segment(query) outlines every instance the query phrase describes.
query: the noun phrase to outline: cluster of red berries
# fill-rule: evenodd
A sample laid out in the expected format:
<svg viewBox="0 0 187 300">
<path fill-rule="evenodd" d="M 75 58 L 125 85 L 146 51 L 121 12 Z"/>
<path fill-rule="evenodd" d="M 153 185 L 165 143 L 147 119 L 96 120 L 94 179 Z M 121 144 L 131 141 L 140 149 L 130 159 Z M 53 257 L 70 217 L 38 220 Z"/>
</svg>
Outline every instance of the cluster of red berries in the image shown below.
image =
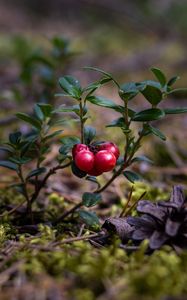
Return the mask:
<svg viewBox="0 0 187 300">
<path fill-rule="evenodd" d="M 111 171 L 115 166 L 116 165 L 116 161 L 118 158 L 120 154 L 118 147 L 113 143 L 111 142 L 103 142 L 103 143 L 95 145 L 90 145 L 88 146 L 84 144 L 77 144 L 73 147 L 72 152 L 73 157 L 75 164 L 80 170 L 85 172 L 89 175 L 94 176 L 98 176 L 105 172 Z"/>
</svg>

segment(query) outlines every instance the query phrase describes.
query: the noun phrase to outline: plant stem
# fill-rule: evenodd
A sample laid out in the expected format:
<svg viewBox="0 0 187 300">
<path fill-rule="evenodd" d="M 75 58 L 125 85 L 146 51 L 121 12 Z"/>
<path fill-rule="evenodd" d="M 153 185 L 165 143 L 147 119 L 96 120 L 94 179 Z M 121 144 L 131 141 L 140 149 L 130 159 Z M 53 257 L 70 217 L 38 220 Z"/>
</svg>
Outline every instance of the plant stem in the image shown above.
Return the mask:
<svg viewBox="0 0 187 300">
<path fill-rule="evenodd" d="M 27 202 L 27 210 L 29 214 L 32 225 L 34 221 L 33 219 L 32 208 L 31 202 L 29 198 L 29 195 L 28 194 L 25 180 L 23 176 L 22 168 L 23 167 L 19 166 L 19 170 L 18 175 L 22 183 L 23 187 L 23 193 Z"/>
<path fill-rule="evenodd" d="M 80 105 L 79 103 L 80 111 L 80 123 L 81 129 L 80 127 L 81 131 L 81 143 L 84 144 L 84 128 L 83 113 L 83 109 L 82 100 L 80 100 Z"/>
<path fill-rule="evenodd" d="M 31 204 L 35 201 L 39 194 L 41 190 L 45 185 L 49 177 L 55 173 L 56 173 L 57 170 L 63 169 L 67 167 L 72 163 L 70 162 L 67 163 L 67 164 L 60 166 L 62 165 L 58 165 L 55 167 L 51 168 L 45 176 L 40 184 L 32 195 L 30 200 Z"/>
<path fill-rule="evenodd" d="M 83 205 L 82 202 L 82 201 L 78 203 L 73 207 L 71 209 L 67 211 L 63 214 L 56 220 L 51 224 L 55 225 L 58 224 L 60 222 L 69 215 L 73 213 L 74 212 Z"/>
</svg>

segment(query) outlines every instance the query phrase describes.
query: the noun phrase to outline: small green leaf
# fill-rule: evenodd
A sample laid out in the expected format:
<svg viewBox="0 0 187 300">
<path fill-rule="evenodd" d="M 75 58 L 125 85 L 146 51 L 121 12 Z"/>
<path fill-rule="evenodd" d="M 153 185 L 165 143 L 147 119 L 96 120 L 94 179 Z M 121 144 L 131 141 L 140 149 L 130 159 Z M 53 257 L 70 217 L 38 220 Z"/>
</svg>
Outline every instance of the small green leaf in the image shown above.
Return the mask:
<svg viewBox="0 0 187 300">
<path fill-rule="evenodd" d="M 45 142 L 59 135 L 64 131 L 62 130 L 59 130 L 55 131 L 52 133 L 46 136 L 45 137 L 43 140 Z"/>
<path fill-rule="evenodd" d="M 71 165 L 71 169 L 73 174 L 78 177 L 81 178 L 85 177 L 87 174 L 87 173 L 79 169 L 76 165 L 74 161 L 73 161 Z"/>
<path fill-rule="evenodd" d="M 128 83 L 126 83 L 120 86 L 119 94 L 122 99 L 125 100 L 130 100 L 134 98 L 139 92 L 139 88 L 138 90 L 136 83 L 132 82 Z"/>
<path fill-rule="evenodd" d="M 163 97 L 161 89 L 161 85 L 157 82 L 151 81 L 143 81 L 145 82 L 141 82 L 147 85 L 146 86 L 141 92 L 146 99 L 153 105 L 157 105 L 161 101 Z"/>
<path fill-rule="evenodd" d="M 133 182 L 138 181 L 142 179 L 140 175 L 132 171 L 124 171 L 123 174 L 130 182 L 135 183 Z"/>
<path fill-rule="evenodd" d="M 100 223 L 98 218 L 96 214 L 93 212 L 81 210 L 79 210 L 79 212 L 78 212 L 80 217 L 86 224 L 90 226 L 99 225 Z"/>
<path fill-rule="evenodd" d="M 80 109 L 79 105 L 67 106 L 66 108 L 63 104 L 63 106 L 61 106 L 57 109 L 54 111 L 53 111 L 54 113 L 67 112 L 76 112 L 74 113 L 79 114 L 80 110 Z"/>
<path fill-rule="evenodd" d="M 16 116 L 20 119 L 26 122 L 27 123 L 28 123 L 34 127 L 40 130 L 41 128 L 41 122 L 35 118 L 28 115 L 24 113 L 17 113 Z"/>
<path fill-rule="evenodd" d="M 119 112 L 124 112 L 124 107 L 119 105 L 116 105 L 113 101 L 100 96 L 90 96 L 86 98 L 87 100 L 88 101 L 92 103 L 93 104 L 104 107 L 112 109 Z"/>
<path fill-rule="evenodd" d="M 15 157 L 10 157 L 9 159 L 10 161 L 19 165 L 25 164 L 31 161 L 32 159 L 33 158 L 21 157 L 23 158 Z"/>
<path fill-rule="evenodd" d="M 172 86 L 176 81 L 180 79 L 180 77 L 178 76 L 174 76 L 168 81 L 167 86 Z"/>
<path fill-rule="evenodd" d="M 91 193 L 87 192 L 85 192 L 82 197 L 83 205 L 87 207 L 91 207 L 95 205 L 102 200 L 102 198 L 100 194 Z"/>
<path fill-rule="evenodd" d="M 18 168 L 16 164 L 12 162 L 8 161 L 0 161 L 0 167 L 4 167 L 15 171 L 18 171 Z"/>
<path fill-rule="evenodd" d="M 18 131 L 18 132 L 13 133 L 9 134 L 9 142 L 14 145 L 18 144 L 20 141 L 22 135 L 21 132 Z"/>
<path fill-rule="evenodd" d="M 82 93 L 82 90 L 79 81 L 75 78 L 71 76 L 67 75 L 59 79 L 59 83 L 62 89 L 68 94 L 77 99 L 79 99 Z"/>
<path fill-rule="evenodd" d="M 143 156 L 138 156 L 133 159 L 132 162 L 132 163 L 135 162 L 146 162 L 151 164 L 154 162 L 147 157 L 142 155 Z"/>
<path fill-rule="evenodd" d="M 160 139 L 164 141 L 166 140 L 166 136 L 157 128 L 154 127 L 149 124 L 146 124 L 144 127 L 144 128 L 147 132 L 147 134 L 151 133 L 160 138 Z"/>
<path fill-rule="evenodd" d="M 164 110 L 163 110 L 156 108 L 151 108 L 153 109 L 149 109 L 142 111 L 141 111 L 135 114 L 132 118 L 133 121 L 147 122 L 150 121 L 158 120 L 164 117 L 165 115 L 165 114 Z"/>
<path fill-rule="evenodd" d="M 13 148 L 12 149 L 10 145 L 10 147 L 6 146 L 1 146 L 0 149 L 0 151 L 4 151 L 8 153 L 14 153 L 14 149 Z"/>
<path fill-rule="evenodd" d="M 185 108 L 168 108 L 164 109 L 165 114 L 176 114 L 187 113 L 187 108 L 183 107 Z"/>
<path fill-rule="evenodd" d="M 160 82 L 161 86 L 165 86 L 166 84 L 166 78 L 163 72 L 158 68 L 151 68 L 151 70 L 154 74 L 158 80 Z"/>
<path fill-rule="evenodd" d="M 30 172 L 27 176 L 27 180 L 28 179 L 32 177 L 40 175 L 46 172 L 46 168 L 42 167 L 35 169 Z"/>
<path fill-rule="evenodd" d="M 92 140 L 93 140 L 96 135 L 96 129 L 91 126 L 85 126 L 84 129 L 84 139 L 86 144 L 90 144 Z"/>
<path fill-rule="evenodd" d="M 168 92 L 167 94 L 170 94 L 180 92 L 187 92 L 187 88 L 177 88 L 179 89 L 174 89 Z"/>
<path fill-rule="evenodd" d="M 113 81 L 118 87 L 119 88 L 120 87 L 116 80 L 113 78 L 112 74 L 111 74 L 107 72 L 105 72 L 105 71 L 95 67 L 84 67 L 83 69 L 95 71 L 105 75 L 107 77 L 111 79 L 112 81 L 113 79 Z"/>
<path fill-rule="evenodd" d="M 41 103 L 37 103 L 36 105 L 35 103 L 34 110 L 36 115 L 39 119 L 40 120 L 44 120 L 46 118 L 50 117 L 52 112 L 52 106 L 49 104 Z"/>
<path fill-rule="evenodd" d="M 64 137 L 60 139 L 61 143 L 63 144 L 60 148 L 59 150 L 60 154 L 67 155 L 69 151 L 73 148 L 74 145 L 80 143 L 80 139 L 76 137 L 72 136 L 68 137 Z"/>
</svg>

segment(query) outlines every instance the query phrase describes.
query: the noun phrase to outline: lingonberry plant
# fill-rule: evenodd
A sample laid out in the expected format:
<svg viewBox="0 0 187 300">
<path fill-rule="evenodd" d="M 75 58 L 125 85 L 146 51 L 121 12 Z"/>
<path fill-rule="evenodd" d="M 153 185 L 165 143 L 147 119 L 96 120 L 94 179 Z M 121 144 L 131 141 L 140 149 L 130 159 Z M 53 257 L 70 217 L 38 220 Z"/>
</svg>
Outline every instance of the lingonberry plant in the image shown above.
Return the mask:
<svg viewBox="0 0 187 300">
<path fill-rule="evenodd" d="M 77 79 L 71 76 L 65 76 L 59 79 L 59 83 L 64 93 L 57 94 L 57 96 L 70 97 L 76 102 L 71 106 L 62 105 L 55 110 L 51 105 L 38 103 L 34 107 L 34 111 L 32 115 L 28 115 L 24 113 L 17 113 L 17 117 L 23 121 L 31 125 L 32 128 L 28 134 L 23 134 L 20 132 L 10 133 L 9 140 L 1 149 L 7 152 L 8 159 L 0 162 L 0 166 L 14 170 L 17 174 L 19 182 L 13 185 L 19 192 L 23 194 L 27 203 L 27 209 L 33 223 L 32 209 L 32 205 L 47 182 L 48 178 L 59 170 L 70 166 L 74 175 L 94 182 L 99 185 L 94 192 L 85 192 L 82 197 L 82 200 L 74 207 L 57 220 L 54 220 L 54 224 L 58 222 L 77 209 L 81 218 L 90 225 L 98 222 L 97 216 L 92 212 L 81 210 L 80 207 L 84 206 L 88 207 L 96 205 L 101 199 L 101 193 L 121 174 L 126 177 L 129 181 L 133 182 L 139 179 L 139 175 L 131 170 L 132 164 L 143 161 L 149 161 L 148 157 L 135 155 L 141 146 L 142 139 L 146 136 L 152 134 L 163 140 L 167 139 L 162 132 L 154 126 L 152 122 L 162 119 L 167 115 L 172 114 L 187 113 L 187 108 L 161 108 L 160 103 L 165 100 L 167 96 L 174 92 L 180 91 L 180 89 L 172 89 L 172 85 L 178 80 L 178 76 L 172 77 L 168 82 L 162 70 L 155 68 L 151 69 L 156 77 L 157 81 L 150 80 L 120 84 L 116 80 L 112 75 L 102 70 L 91 67 L 87 69 L 99 72 L 103 75 L 99 80 L 94 82 L 83 88 Z M 118 147 L 113 141 L 98 141 L 96 137 L 96 131 L 94 127 L 86 125 L 88 117 L 88 102 L 112 110 L 119 113 L 119 118 L 111 122 L 107 127 L 118 127 L 122 132 L 124 136 L 124 151 L 120 154 Z M 56 158 L 56 165 L 48 168 L 45 161 L 47 155 L 50 151 L 53 139 L 58 137 L 63 130 L 53 131 L 54 125 L 63 123 L 63 119 L 61 119 L 61 113 L 70 113 L 74 113 L 80 124 L 80 136 L 67 136 L 60 138 L 61 145 L 59 149 L 59 154 Z M 95 95 L 95 91 L 108 82 L 113 82 L 121 99 L 121 106 L 112 101 Z M 148 105 L 147 109 L 140 111 L 133 110 L 130 105 L 132 100 L 139 94 L 143 95 Z M 109 172 L 112 171 L 110 179 L 101 187 L 96 178 L 104 172 Z M 141 128 L 137 133 L 132 130 L 132 123 L 139 122 Z M 29 167 L 33 168 L 28 172 Z"/>
</svg>

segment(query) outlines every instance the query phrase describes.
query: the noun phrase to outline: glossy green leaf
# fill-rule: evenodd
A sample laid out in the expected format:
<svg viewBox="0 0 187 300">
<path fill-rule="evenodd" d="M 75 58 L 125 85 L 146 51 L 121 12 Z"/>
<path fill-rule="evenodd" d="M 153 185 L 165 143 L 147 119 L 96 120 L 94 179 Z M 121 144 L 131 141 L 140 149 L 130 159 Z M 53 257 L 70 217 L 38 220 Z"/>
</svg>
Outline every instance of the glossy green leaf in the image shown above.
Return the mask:
<svg viewBox="0 0 187 300">
<path fill-rule="evenodd" d="M 132 82 L 128 83 L 126 83 L 120 86 L 119 94 L 121 98 L 121 99 L 126 100 L 130 100 L 134 98 L 139 92 L 139 88 L 138 90 L 136 83 Z"/>
<path fill-rule="evenodd" d="M 59 135 L 64 131 L 62 130 L 59 130 L 55 131 L 52 133 L 46 136 L 45 137 L 43 140 L 45 142 L 53 138 L 58 136 Z"/>
<path fill-rule="evenodd" d="M 102 198 L 100 194 L 91 193 L 87 192 L 85 192 L 82 197 L 82 201 L 84 206 L 89 207 L 91 207 L 95 205 L 102 200 Z"/>
<path fill-rule="evenodd" d="M 124 111 L 124 107 L 116 104 L 111 100 L 105 98 L 100 96 L 89 96 L 88 98 L 87 96 L 87 101 L 91 102 L 93 104 L 104 107 L 112 109 L 119 112 L 123 112 Z"/>
<path fill-rule="evenodd" d="M 90 126 L 85 126 L 84 129 L 84 139 L 86 144 L 90 144 L 92 140 L 93 140 L 96 135 L 96 129 L 94 127 Z"/>
<path fill-rule="evenodd" d="M 90 226 L 99 225 L 100 223 L 98 218 L 96 214 L 93 212 L 81 210 L 79 210 L 79 212 L 78 212 L 80 217 L 86 224 Z"/>
<path fill-rule="evenodd" d="M 156 108 L 151 108 L 153 109 L 149 109 L 142 111 L 141 111 L 135 114 L 132 118 L 133 121 L 147 122 L 161 119 L 162 118 L 166 115 L 165 114 L 164 110 L 163 110 Z"/>
<path fill-rule="evenodd" d="M 17 113 L 16 116 L 20 119 L 26 122 L 27 123 L 28 123 L 34 127 L 40 130 L 41 128 L 41 122 L 35 118 L 28 115 L 24 113 Z"/>
<path fill-rule="evenodd" d="M 187 108 L 183 107 L 185 108 L 168 108 L 164 109 L 165 114 L 176 114 L 187 113 Z"/>
<path fill-rule="evenodd" d="M 87 174 L 87 173 L 79 169 L 76 165 L 74 161 L 72 161 L 71 166 L 72 173 L 76 176 L 80 178 L 82 178 L 86 176 Z"/>
<path fill-rule="evenodd" d="M 180 79 L 180 77 L 178 76 L 174 76 L 171 78 L 170 79 L 167 84 L 168 86 L 172 86 L 176 81 Z"/>
<path fill-rule="evenodd" d="M 62 89 L 68 94 L 77 99 L 79 99 L 82 93 L 82 90 L 79 81 L 75 78 L 71 76 L 67 75 L 67 76 L 62 77 L 59 79 L 59 83 Z"/>
<path fill-rule="evenodd" d="M 4 167 L 15 171 L 18 171 L 18 167 L 15 163 L 8 161 L 0 161 L 0 167 Z"/>
<path fill-rule="evenodd" d="M 147 129 L 147 134 L 151 133 L 158 137 L 162 140 L 164 141 L 166 140 L 166 136 L 157 128 L 156 128 L 149 124 L 146 124 L 144 127 L 146 131 Z"/>
<path fill-rule="evenodd" d="M 132 162 L 132 163 L 135 162 L 146 162 L 151 164 L 154 162 L 147 157 L 142 155 L 143 156 L 138 156 L 133 159 Z"/>
<path fill-rule="evenodd" d="M 9 159 L 10 161 L 19 165 L 25 164 L 31 161 L 32 159 L 33 158 L 23 157 L 19 158 L 21 157 L 10 157 Z"/>
<path fill-rule="evenodd" d="M 74 105 L 72 106 L 61 106 L 53 112 L 56 112 L 54 113 L 67 112 L 73 112 L 77 114 L 78 114 L 80 110 L 79 105 Z"/>
<path fill-rule="evenodd" d="M 147 84 L 146 85 L 146 86 L 141 92 L 146 99 L 153 105 L 157 105 L 161 101 L 163 97 L 161 89 L 161 85 L 157 82 L 153 81 L 145 81 L 141 83 Z"/>
<path fill-rule="evenodd" d="M 35 112 L 40 120 L 42 120 L 51 116 L 52 110 L 52 105 L 43 103 L 37 103 L 34 108 L 35 110 Z"/>
<path fill-rule="evenodd" d="M 138 181 L 142 179 L 142 177 L 138 174 L 132 171 L 127 171 L 129 170 L 125 171 L 124 170 L 123 174 L 130 182 L 135 183 L 133 182 Z"/>
<path fill-rule="evenodd" d="M 154 74 L 158 80 L 160 82 L 161 86 L 165 86 L 165 85 L 167 81 L 165 76 L 163 72 L 158 68 L 151 68 L 151 70 Z"/>
<path fill-rule="evenodd" d="M 38 176 L 46 172 L 46 168 L 42 167 L 35 169 L 30 172 L 27 176 L 27 179 L 32 178 L 30 177 Z"/>
<path fill-rule="evenodd" d="M 21 132 L 17 131 L 19 132 L 11 133 L 9 135 L 9 142 L 14 145 L 18 144 L 20 141 L 22 135 Z"/>
<path fill-rule="evenodd" d="M 80 143 L 80 139 L 74 136 L 69 136 L 71 137 L 64 137 L 60 139 L 61 143 L 63 144 L 60 148 L 59 150 L 60 154 L 67 155 L 69 151 L 73 148 L 74 145 Z"/>
</svg>

